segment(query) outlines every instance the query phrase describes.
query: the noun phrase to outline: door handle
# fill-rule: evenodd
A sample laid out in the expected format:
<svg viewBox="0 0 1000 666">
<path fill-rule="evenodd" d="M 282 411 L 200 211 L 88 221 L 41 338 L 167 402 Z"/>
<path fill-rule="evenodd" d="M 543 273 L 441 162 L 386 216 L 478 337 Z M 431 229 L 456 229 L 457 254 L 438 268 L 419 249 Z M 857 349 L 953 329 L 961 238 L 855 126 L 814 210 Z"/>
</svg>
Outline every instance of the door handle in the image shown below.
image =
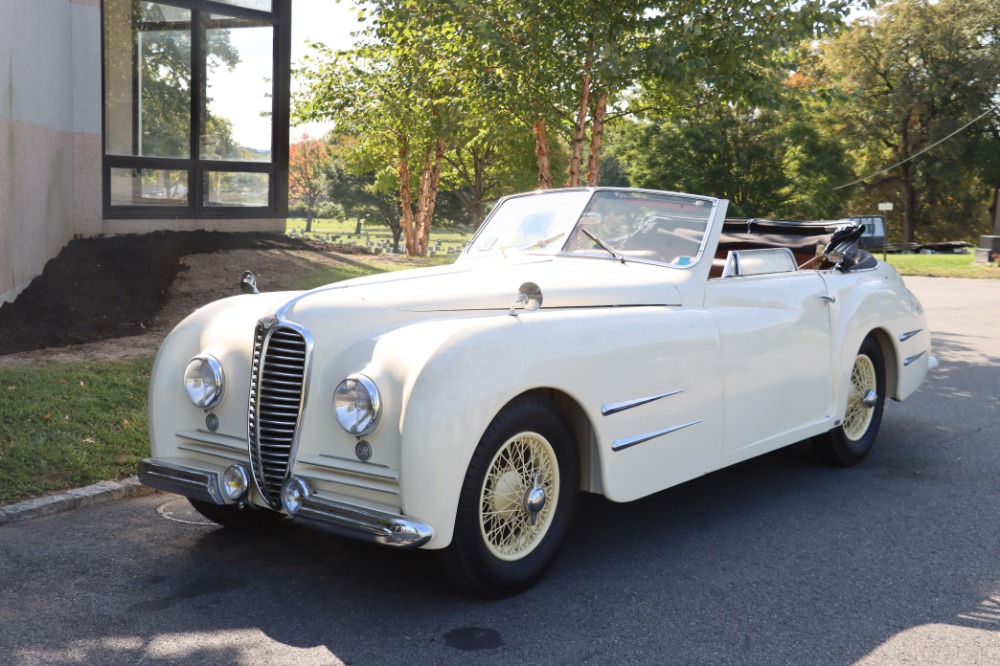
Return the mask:
<svg viewBox="0 0 1000 666">
<path fill-rule="evenodd" d="M 835 303 L 836 302 L 836 298 L 832 296 L 826 295 L 822 295 L 821 294 L 820 299 L 829 304 Z"/>
</svg>

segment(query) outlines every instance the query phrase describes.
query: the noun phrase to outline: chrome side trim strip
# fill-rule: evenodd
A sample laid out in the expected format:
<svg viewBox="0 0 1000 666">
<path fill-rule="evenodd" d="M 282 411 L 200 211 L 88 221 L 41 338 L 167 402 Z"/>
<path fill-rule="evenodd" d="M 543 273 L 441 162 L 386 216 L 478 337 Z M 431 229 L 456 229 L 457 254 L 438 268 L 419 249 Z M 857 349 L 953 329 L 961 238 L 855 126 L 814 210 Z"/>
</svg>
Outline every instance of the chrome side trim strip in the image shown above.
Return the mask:
<svg viewBox="0 0 1000 666">
<path fill-rule="evenodd" d="M 926 354 L 926 350 L 912 356 L 906 357 L 904 360 L 904 367 L 908 366 Z"/>
<path fill-rule="evenodd" d="M 618 452 L 661 436 L 673 433 L 691 426 L 702 423 L 702 419 L 692 422 L 641 435 L 633 437 L 616 440 L 612 443 L 612 452 Z"/>
<path fill-rule="evenodd" d="M 913 331 L 905 332 L 899 336 L 899 341 L 904 342 L 908 340 L 918 334 L 922 332 L 922 329 L 918 329 Z"/>
<path fill-rule="evenodd" d="M 405 516 L 351 505 L 310 494 L 304 501 L 298 513 L 295 517 L 296 522 L 303 521 L 311 526 L 327 530 L 339 535 L 382 545 L 399 548 L 414 548 L 424 544 L 433 537 L 434 531 L 429 525 Z"/>
<path fill-rule="evenodd" d="M 663 398 L 675 395 L 683 392 L 683 390 L 676 390 L 670 392 L 636 399 L 613 403 L 609 403 L 602 406 L 601 411 L 602 415 L 606 416 L 637 407 L 659 400 Z"/>
</svg>

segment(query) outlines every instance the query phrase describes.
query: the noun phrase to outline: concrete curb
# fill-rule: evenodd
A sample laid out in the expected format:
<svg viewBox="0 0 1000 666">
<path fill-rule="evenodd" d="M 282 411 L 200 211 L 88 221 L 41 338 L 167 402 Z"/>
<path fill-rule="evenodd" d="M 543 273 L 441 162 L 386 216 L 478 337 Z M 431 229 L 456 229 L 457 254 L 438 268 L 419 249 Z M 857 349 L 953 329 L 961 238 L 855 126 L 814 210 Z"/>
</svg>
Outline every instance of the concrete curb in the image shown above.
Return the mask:
<svg viewBox="0 0 1000 666">
<path fill-rule="evenodd" d="M 155 489 L 141 485 L 136 476 L 119 481 L 105 481 L 89 486 L 5 506 L 0 506 L 0 526 L 24 521 L 127 498 L 141 497 L 159 492 Z"/>
</svg>

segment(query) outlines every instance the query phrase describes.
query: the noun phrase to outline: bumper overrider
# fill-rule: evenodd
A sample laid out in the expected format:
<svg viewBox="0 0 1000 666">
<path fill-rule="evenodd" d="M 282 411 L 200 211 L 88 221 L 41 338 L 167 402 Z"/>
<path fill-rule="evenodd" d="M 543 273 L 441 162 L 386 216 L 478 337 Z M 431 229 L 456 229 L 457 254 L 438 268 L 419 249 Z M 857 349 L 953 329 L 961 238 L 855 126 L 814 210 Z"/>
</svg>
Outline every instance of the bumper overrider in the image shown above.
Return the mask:
<svg viewBox="0 0 1000 666">
<path fill-rule="evenodd" d="M 293 475 L 285 484 L 282 494 L 284 509 L 298 522 L 346 537 L 398 548 L 415 548 L 429 541 L 433 535 L 433 529 L 428 525 L 405 516 L 348 504 L 316 495 L 306 480 Z M 248 494 L 251 475 L 248 467 L 239 464 L 223 467 L 199 461 L 146 458 L 140 462 L 138 476 L 142 484 L 195 499 L 220 505 L 237 504 L 245 501 Z"/>
</svg>

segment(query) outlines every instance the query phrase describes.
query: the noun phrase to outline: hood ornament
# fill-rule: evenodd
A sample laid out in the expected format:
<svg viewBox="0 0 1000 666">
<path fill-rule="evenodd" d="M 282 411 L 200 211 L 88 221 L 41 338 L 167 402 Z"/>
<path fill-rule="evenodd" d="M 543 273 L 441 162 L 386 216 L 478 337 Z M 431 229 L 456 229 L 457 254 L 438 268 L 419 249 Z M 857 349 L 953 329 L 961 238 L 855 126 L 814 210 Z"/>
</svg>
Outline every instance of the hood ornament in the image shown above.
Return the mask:
<svg viewBox="0 0 1000 666">
<path fill-rule="evenodd" d="M 520 286 L 517 297 L 509 312 L 510 316 L 518 316 L 517 309 L 524 309 L 528 311 L 535 311 L 540 308 L 543 300 L 541 289 L 538 285 L 532 282 L 526 282 Z"/>
<path fill-rule="evenodd" d="M 257 287 L 256 277 L 253 272 L 247 270 L 241 275 L 240 285 L 242 293 L 247 294 L 258 294 L 260 293 Z"/>
</svg>

